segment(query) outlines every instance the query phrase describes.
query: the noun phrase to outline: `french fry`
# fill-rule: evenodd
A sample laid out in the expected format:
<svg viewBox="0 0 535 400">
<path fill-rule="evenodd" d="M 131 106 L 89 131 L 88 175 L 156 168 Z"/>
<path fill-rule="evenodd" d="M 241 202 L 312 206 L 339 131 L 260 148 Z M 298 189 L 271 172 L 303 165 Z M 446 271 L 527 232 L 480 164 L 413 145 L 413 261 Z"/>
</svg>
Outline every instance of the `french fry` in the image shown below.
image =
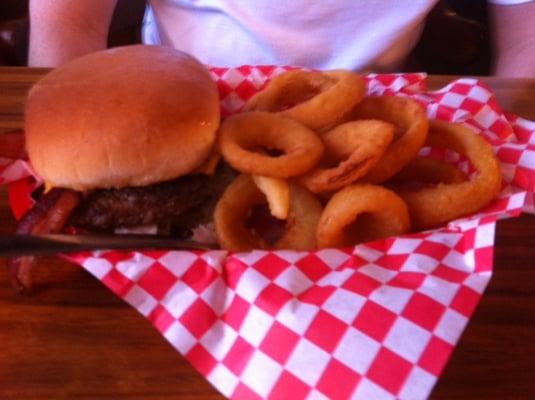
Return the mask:
<svg viewBox="0 0 535 400">
<path fill-rule="evenodd" d="M 253 180 L 262 193 L 266 196 L 271 214 L 276 218 L 281 219 L 287 219 L 290 206 L 290 191 L 289 186 L 286 180 L 282 179 L 263 176 L 252 176 Z"/>
</svg>

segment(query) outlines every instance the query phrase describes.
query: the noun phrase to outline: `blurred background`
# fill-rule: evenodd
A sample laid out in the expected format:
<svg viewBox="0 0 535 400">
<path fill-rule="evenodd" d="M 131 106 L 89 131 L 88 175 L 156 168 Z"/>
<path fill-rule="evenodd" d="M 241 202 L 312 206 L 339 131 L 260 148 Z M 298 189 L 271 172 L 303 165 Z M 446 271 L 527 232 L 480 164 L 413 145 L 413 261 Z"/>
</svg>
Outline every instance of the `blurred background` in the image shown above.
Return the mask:
<svg viewBox="0 0 535 400">
<path fill-rule="evenodd" d="M 491 54 L 487 19 L 486 0 L 440 0 L 429 16 L 420 41 L 407 61 L 405 71 L 423 71 L 433 74 L 488 75 L 490 70 Z M 28 11 L 28 0 L 0 0 L 0 66 L 24 66 L 27 62 L 27 58 L 29 23 L 27 15 Z M 145 4 L 145 0 L 119 0 L 111 25 L 108 41 L 109 47 L 136 43 L 140 43 L 141 29 Z"/>
</svg>

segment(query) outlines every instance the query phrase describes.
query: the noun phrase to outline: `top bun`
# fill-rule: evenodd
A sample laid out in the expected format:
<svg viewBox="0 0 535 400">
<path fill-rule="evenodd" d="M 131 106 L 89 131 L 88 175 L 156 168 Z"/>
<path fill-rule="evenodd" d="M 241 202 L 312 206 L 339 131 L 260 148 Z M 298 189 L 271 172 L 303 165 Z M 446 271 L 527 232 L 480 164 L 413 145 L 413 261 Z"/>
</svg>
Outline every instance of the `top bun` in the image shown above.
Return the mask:
<svg viewBox="0 0 535 400">
<path fill-rule="evenodd" d="M 54 70 L 34 85 L 28 95 L 25 112 L 25 128 L 27 152 L 31 163 L 37 173 L 52 186 L 83 190 L 98 188 L 119 188 L 129 186 L 141 186 L 171 179 L 184 175 L 199 167 L 211 152 L 220 120 L 218 91 L 215 84 L 206 68 L 192 56 L 168 47 L 136 45 L 106 50 L 86 55 Z"/>
</svg>

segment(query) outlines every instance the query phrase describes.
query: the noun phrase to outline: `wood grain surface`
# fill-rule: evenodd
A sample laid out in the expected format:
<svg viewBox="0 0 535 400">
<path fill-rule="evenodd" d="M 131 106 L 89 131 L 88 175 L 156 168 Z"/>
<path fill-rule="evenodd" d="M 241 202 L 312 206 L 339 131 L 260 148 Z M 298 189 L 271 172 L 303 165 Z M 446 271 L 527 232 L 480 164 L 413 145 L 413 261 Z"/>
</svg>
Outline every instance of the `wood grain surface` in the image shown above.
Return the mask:
<svg viewBox="0 0 535 400">
<path fill-rule="evenodd" d="M 189 365 L 141 315 L 120 300 L 81 268 L 56 258 L 46 258 L 41 261 L 36 280 L 38 289 L 31 298 L 16 295 L 8 285 L 4 259 L 0 259 L 0 399 L 92 399 L 99 398 L 120 399 L 221 399 L 220 395 L 198 374 Z M 497 228 L 494 275 L 474 316 L 432 394 L 430 399 L 531 399 L 535 392 L 535 216 L 524 215 L 518 218 L 500 221 Z M 0 68 L 0 132 L 22 128 L 24 96 L 31 85 L 45 70 L 22 68 Z M 485 78 L 485 82 L 494 90 L 502 107 L 527 118 L 535 119 L 535 80 L 516 80 Z M 13 232 L 14 220 L 9 210 L 5 189 L 0 187 L 0 233 Z M 455 77 L 428 77 L 429 88 L 439 88 Z"/>
</svg>

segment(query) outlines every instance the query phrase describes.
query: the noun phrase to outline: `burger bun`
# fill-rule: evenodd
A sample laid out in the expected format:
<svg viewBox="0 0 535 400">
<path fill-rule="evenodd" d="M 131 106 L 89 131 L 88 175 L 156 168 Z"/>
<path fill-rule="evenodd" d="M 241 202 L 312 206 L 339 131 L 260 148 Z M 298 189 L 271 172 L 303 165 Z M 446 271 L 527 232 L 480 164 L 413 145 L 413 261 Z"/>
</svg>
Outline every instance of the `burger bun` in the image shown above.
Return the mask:
<svg viewBox="0 0 535 400">
<path fill-rule="evenodd" d="M 172 48 L 159 46 L 134 45 L 110 49 L 83 56 L 52 71 L 34 85 L 28 94 L 25 111 L 25 131 L 28 156 L 35 171 L 50 185 L 84 191 L 99 188 L 120 188 L 130 186 L 143 186 L 176 178 L 190 173 L 204 162 L 213 148 L 220 120 L 219 99 L 216 86 L 207 69 L 192 56 Z"/>
</svg>

